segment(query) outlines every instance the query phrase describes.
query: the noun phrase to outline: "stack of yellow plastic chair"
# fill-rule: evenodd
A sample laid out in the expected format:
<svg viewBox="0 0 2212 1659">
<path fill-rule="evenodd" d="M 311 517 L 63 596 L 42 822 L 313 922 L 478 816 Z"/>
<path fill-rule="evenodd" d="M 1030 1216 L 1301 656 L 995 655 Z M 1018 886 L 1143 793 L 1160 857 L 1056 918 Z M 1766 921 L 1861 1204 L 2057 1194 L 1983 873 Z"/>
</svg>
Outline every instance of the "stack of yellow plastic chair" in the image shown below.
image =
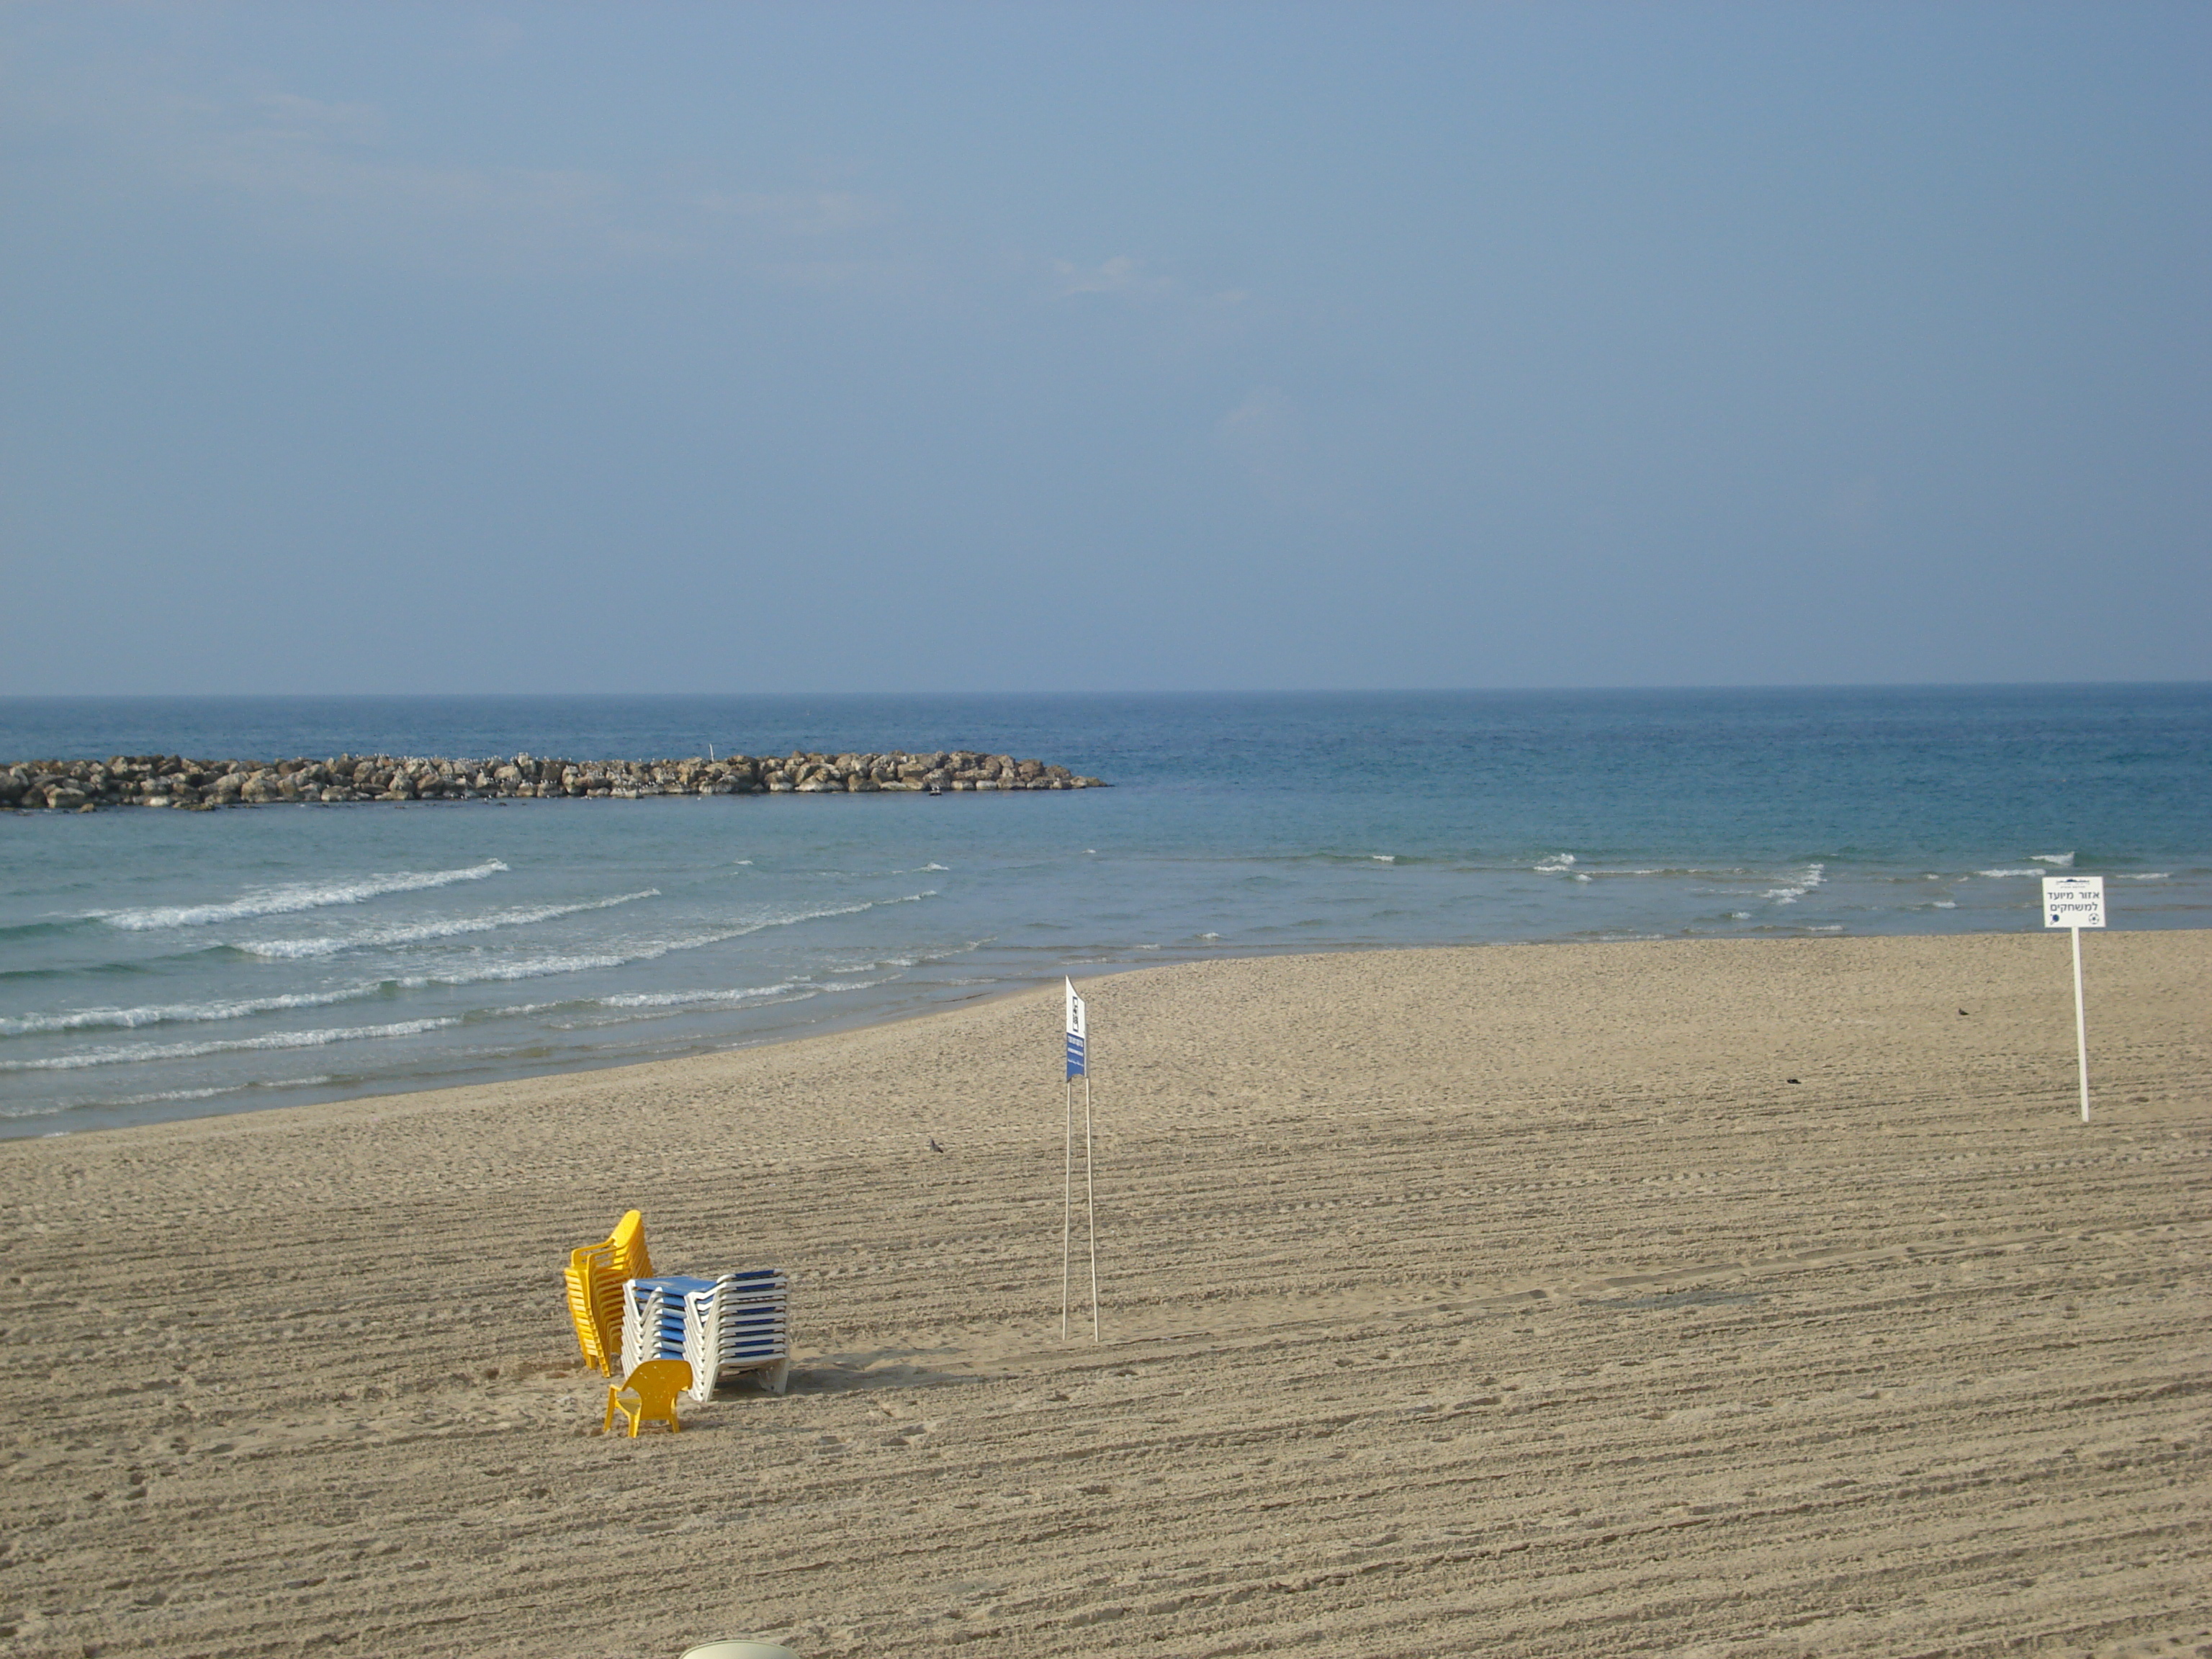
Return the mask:
<svg viewBox="0 0 2212 1659">
<path fill-rule="evenodd" d="M 629 1279 L 650 1276 L 653 1271 L 646 1245 L 641 1212 L 634 1209 L 624 1215 L 607 1240 L 574 1250 L 564 1275 L 568 1308 L 586 1362 L 611 1377 L 621 1361 L 623 1283 Z"/>
</svg>

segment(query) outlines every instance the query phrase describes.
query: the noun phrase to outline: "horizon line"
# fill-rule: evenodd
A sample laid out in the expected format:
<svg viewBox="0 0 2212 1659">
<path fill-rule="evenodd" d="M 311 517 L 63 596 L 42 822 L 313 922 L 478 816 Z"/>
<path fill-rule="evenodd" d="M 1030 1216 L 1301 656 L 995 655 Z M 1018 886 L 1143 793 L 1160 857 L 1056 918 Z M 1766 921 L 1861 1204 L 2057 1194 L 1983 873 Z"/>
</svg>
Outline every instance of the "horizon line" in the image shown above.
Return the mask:
<svg viewBox="0 0 2212 1659">
<path fill-rule="evenodd" d="M 1413 686 L 1231 687 L 1018 690 L 438 690 L 64 692 L 0 691 L 0 702 L 88 702 L 344 701 L 426 702 L 456 699 L 493 701 L 605 700 L 958 698 L 1024 697 L 1047 699 L 1181 697 L 1416 696 L 1555 694 L 1980 690 L 2212 688 L 2212 676 L 2200 678 L 2004 680 L 1920 680 Z"/>
</svg>

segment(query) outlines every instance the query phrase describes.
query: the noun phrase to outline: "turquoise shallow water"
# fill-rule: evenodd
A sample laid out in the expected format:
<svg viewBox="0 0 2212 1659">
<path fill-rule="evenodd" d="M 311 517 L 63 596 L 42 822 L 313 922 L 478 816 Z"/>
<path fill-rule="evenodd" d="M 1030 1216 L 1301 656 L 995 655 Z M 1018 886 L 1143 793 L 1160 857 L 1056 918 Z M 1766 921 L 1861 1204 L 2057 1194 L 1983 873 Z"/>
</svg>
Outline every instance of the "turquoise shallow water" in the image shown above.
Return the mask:
<svg viewBox="0 0 2212 1659">
<path fill-rule="evenodd" d="M 643 1060 L 881 1019 L 1059 975 L 1198 957 L 1437 943 L 2036 929 L 2038 878 L 2056 869 L 2106 875 L 2115 927 L 2204 926 L 2212 917 L 2212 686 L 1086 697 L 0 700 L 0 758 L 174 752 L 211 757 L 369 752 L 618 757 L 966 746 L 1038 757 L 1113 781 L 1111 791 L 976 796 L 789 796 L 0 815 L 0 1134 L 31 1134 Z"/>
</svg>

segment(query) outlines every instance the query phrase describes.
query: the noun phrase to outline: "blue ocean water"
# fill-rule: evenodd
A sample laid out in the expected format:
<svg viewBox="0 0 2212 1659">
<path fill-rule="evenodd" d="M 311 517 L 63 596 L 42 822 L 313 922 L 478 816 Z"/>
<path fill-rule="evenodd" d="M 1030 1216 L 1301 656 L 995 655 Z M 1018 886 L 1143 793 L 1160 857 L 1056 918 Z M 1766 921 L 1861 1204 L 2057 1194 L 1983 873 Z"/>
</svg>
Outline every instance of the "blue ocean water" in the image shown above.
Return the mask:
<svg viewBox="0 0 2212 1659">
<path fill-rule="evenodd" d="M 1112 790 L 974 795 L 757 796 L 0 814 L 0 1134 L 20 1136 L 599 1066 L 786 1038 L 1079 974 L 1190 957 L 1447 943 L 2035 929 L 2038 878 L 2056 869 L 2106 875 L 2114 927 L 2197 927 L 2212 920 L 2212 686 L 2139 686 L 1280 696 L 0 700 L 0 759 L 167 752 L 213 758 L 373 753 L 590 758 L 967 747 L 1039 757 L 1111 781 Z"/>
</svg>

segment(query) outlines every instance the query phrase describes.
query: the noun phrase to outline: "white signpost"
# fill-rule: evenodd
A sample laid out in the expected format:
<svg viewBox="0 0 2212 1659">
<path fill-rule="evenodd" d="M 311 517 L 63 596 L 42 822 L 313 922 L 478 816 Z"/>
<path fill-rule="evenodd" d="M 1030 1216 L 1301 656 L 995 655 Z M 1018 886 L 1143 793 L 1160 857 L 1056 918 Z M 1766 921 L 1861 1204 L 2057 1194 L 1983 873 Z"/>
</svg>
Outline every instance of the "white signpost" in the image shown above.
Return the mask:
<svg viewBox="0 0 2212 1659">
<path fill-rule="evenodd" d="M 2047 928 L 2066 927 L 2071 934 L 2081 1119 L 2086 1124 L 2090 1119 L 2090 1101 L 2087 1067 L 2086 1028 L 2080 939 L 2082 927 L 2103 928 L 2106 925 L 2103 880 L 2101 877 L 2051 876 L 2042 878 L 2044 922 Z"/>
<path fill-rule="evenodd" d="M 1092 1133 L 1087 1057 L 1087 1021 L 1085 1000 L 1074 992 L 1071 978 L 1066 983 L 1065 1077 L 1066 1152 L 1064 1192 L 1062 1340 L 1067 1340 L 1069 1311 L 1072 1233 L 1073 1118 L 1073 1080 L 1080 1075 L 1085 1085 L 1085 1162 L 1094 1344 L 1100 1340 L 1095 1200 L 1092 1171 Z"/>
</svg>

